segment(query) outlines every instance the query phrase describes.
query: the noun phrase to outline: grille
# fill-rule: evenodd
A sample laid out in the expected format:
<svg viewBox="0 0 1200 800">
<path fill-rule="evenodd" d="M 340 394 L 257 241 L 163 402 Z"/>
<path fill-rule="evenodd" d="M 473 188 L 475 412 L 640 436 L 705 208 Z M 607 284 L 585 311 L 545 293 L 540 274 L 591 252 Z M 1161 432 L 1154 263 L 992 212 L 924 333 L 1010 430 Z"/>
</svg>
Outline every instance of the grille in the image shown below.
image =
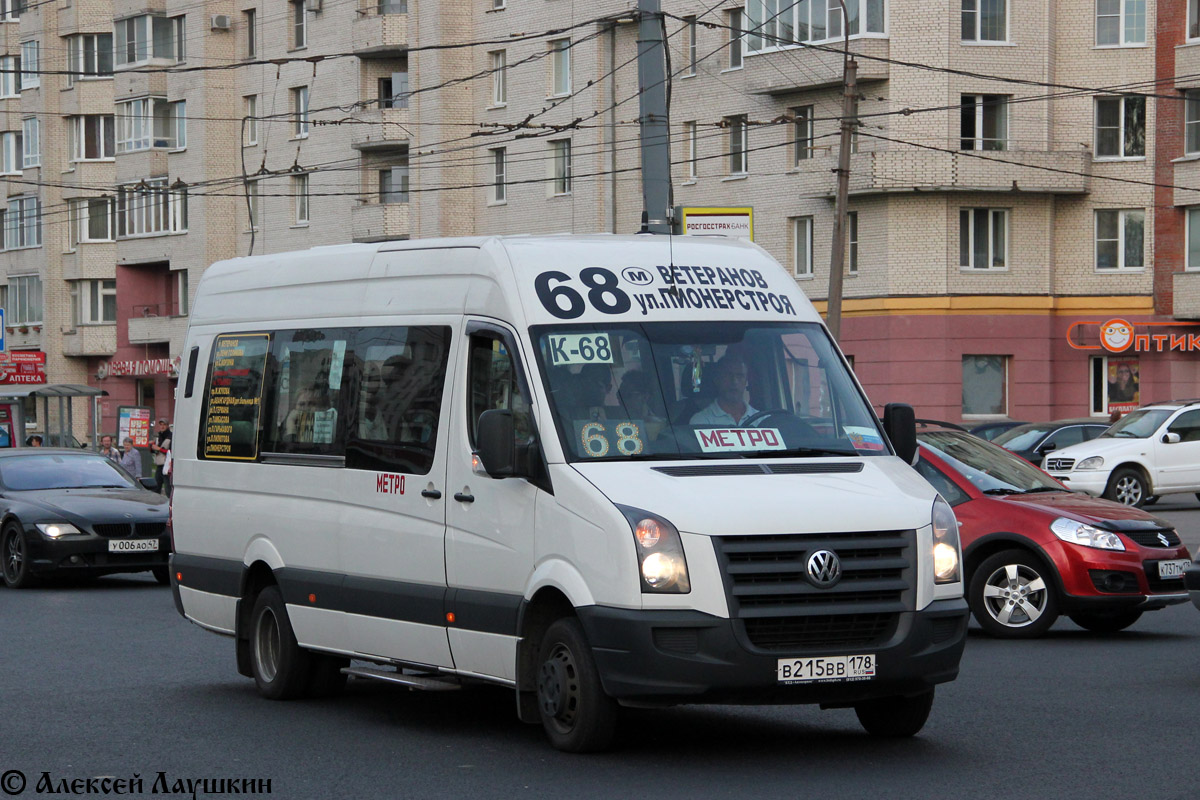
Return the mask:
<svg viewBox="0 0 1200 800">
<path fill-rule="evenodd" d="M 1069 458 L 1057 458 L 1046 460 L 1046 470 L 1056 472 L 1068 472 L 1072 470 L 1075 464 L 1075 459 Z"/>
<path fill-rule="evenodd" d="M 863 464 L 855 462 L 834 462 L 818 463 L 798 463 L 765 465 L 761 464 L 737 464 L 677 466 L 655 467 L 655 471 L 674 477 L 727 476 L 773 474 L 840 474 L 862 472 Z"/>
<path fill-rule="evenodd" d="M 1122 534 L 1141 546 L 1152 548 L 1178 547 L 1182 541 L 1174 529 L 1162 529 L 1162 530 L 1126 531 L 1121 531 Z M 1166 542 L 1160 539 L 1160 535 L 1165 538 Z"/>
<path fill-rule="evenodd" d="M 153 522 L 151 523 L 136 523 L 135 529 L 137 537 L 152 537 L 162 535 L 165 531 L 167 525 L 163 522 Z"/>
<path fill-rule="evenodd" d="M 931 632 L 932 642 L 937 643 L 945 642 L 959 634 L 960 627 L 960 619 L 951 617 L 946 617 L 933 620 Z"/>
<path fill-rule="evenodd" d="M 813 647 L 858 646 L 878 641 L 892 632 L 898 613 L 912 608 L 915 577 L 911 559 L 915 538 L 913 530 L 835 534 L 738 536 L 713 538 L 727 586 L 731 616 L 742 621 L 752 645 L 767 650 L 784 650 L 800 646 Z M 808 555 L 823 548 L 838 553 L 842 572 L 840 581 L 831 588 L 817 588 L 805 577 Z"/>
<path fill-rule="evenodd" d="M 110 538 L 127 537 L 131 535 L 132 531 L 132 525 L 128 523 L 122 523 L 118 524 L 92 524 L 93 529 L 98 535 Z"/>
</svg>

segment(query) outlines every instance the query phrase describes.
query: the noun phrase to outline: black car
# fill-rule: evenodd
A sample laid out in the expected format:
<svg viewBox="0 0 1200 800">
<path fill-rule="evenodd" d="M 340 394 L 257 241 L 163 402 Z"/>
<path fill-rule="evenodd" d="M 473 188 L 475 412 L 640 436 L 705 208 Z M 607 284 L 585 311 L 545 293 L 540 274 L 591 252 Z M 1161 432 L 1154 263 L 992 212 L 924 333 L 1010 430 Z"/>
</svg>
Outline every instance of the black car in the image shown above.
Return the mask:
<svg viewBox="0 0 1200 800">
<path fill-rule="evenodd" d="M 24 448 L 0 451 L 0 554 L 4 584 L 11 588 L 25 587 L 39 576 L 52 573 L 98 575 L 122 572 L 152 571 L 159 583 L 169 584 L 168 498 L 145 488 L 111 460 L 97 454 L 68 449 Z"/>
<path fill-rule="evenodd" d="M 1029 424 L 1023 421 L 1003 420 L 984 423 L 975 426 L 969 429 L 969 433 L 989 441 L 994 441 L 997 437 L 1011 429 L 1019 426 Z"/>
<path fill-rule="evenodd" d="M 1013 452 L 1040 467 L 1043 456 L 1051 451 L 1094 439 L 1111 426 L 1107 421 L 1088 417 L 1040 423 L 1029 423 L 1012 428 L 996 437 L 993 442 Z"/>
</svg>

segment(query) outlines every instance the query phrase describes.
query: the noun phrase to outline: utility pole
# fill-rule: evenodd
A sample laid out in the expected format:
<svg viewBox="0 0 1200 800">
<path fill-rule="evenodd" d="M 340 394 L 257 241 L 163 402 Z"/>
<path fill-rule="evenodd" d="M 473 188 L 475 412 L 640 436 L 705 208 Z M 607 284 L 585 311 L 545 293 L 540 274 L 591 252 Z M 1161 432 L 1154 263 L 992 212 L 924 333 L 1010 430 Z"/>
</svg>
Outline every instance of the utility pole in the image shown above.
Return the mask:
<svg viewBox="0 0 1200 800">
<path fill-rule="evenodd" d="M 849 54 L 849 24 L 844 0 L 838 0 L 843 12 L 844 51 L 843 66 L 843 99 L 839 157 L 838 161 L 836 197 L 826 323 L 835 341 L 840 340 L 841 311 L 845 262 L 847 212 L 850 170 L 850 161 L 853 133 L 857 125 L 857 114 L 858 102 L 856 81 L 857 63 Z"/>
<path fill-rule="evenodd" d="M 665 46 L 663 38 L 663 18 L 659 0 L 638 0 L 639 21 L 638 44 L 639 116 L 642 186 L 643 196 L 643 230 L 654 233 L 671 233 L 672 202 Z"/>
</svg>

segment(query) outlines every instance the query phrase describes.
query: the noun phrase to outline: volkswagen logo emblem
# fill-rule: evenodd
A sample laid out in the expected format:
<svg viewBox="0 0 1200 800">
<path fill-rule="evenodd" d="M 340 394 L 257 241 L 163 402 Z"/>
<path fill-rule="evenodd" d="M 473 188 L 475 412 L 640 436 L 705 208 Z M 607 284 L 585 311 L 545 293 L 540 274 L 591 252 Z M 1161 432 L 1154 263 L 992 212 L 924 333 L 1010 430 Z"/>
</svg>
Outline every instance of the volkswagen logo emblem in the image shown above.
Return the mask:
<svg viewBox="0 0 1200 800">
<path fill-rule="evenodd" d="M 1162 533 L 1158 533 L 1157 537 L 1164 547 L 1169 546 L 1170 542 L 1168 537 Z"/>
<path fill-rule="evenodd" d="M 830 588 L 840 580 L 841 574 L 840 560 L 835 552 L 827 550 L 820 550 L 811 554 L 807 561 L 807 573 L 810 580 L 814 585 L 820 588 Z"/>
</svg>

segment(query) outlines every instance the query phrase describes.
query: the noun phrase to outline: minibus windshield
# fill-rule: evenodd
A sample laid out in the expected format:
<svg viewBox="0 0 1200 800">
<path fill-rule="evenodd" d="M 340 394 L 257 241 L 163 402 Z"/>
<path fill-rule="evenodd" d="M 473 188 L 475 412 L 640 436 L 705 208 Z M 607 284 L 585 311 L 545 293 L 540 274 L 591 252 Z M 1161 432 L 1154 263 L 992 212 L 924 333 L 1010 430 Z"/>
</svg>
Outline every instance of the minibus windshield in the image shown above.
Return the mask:
<svg viewBox="0 0 1200 800">
<path fill-rule="evenodd" d="M 662 323 L 607 325 L 536 326 L 530 331 L 557 429 L 569 461 L 889 455 L 876 417 L 821 325 L 814 323 L 769 324 L 742 322 Z"/>
</svg>

